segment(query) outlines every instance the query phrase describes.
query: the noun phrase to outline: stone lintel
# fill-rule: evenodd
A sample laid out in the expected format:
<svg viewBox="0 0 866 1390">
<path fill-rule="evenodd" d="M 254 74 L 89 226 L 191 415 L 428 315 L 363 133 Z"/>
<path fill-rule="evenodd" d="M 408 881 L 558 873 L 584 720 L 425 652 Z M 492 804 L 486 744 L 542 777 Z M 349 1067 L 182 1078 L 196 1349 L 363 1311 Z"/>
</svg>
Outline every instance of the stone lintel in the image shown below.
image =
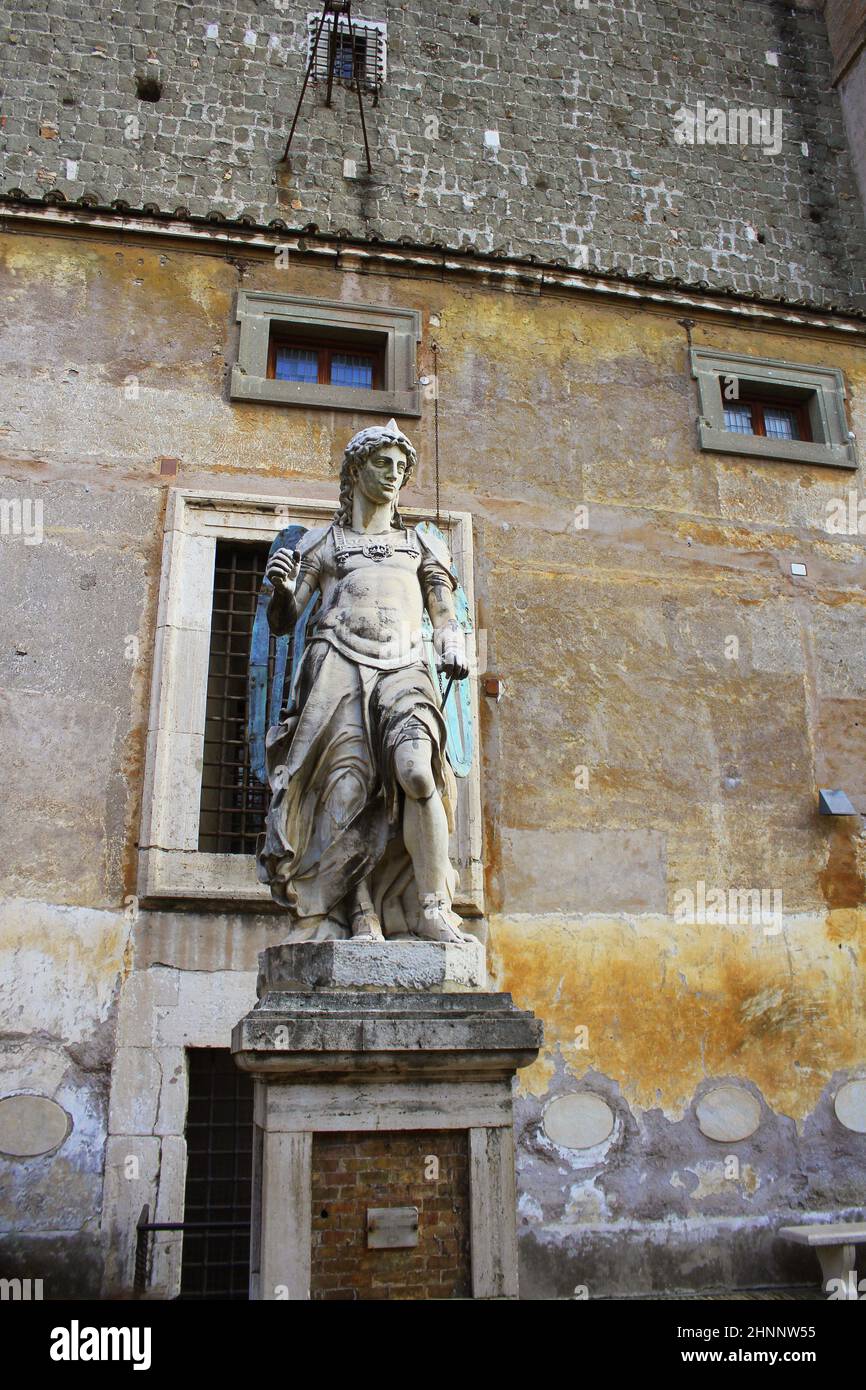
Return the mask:
<svg viewBox="0 0 866 1390">
<path fill-rule="evenodd" d="M 255 1085 L 254 1124 L 267 1131 L 326 1133 L 419 1130 L 464 1130 L 512 1127 L 512 1091 L 510 1075 L 486 1080 L 446 1077 L 438 1073 L 428 1078 L 408 1077 L 298 1078 L 289 1083 L 261 1084 Z"/>
</svg>

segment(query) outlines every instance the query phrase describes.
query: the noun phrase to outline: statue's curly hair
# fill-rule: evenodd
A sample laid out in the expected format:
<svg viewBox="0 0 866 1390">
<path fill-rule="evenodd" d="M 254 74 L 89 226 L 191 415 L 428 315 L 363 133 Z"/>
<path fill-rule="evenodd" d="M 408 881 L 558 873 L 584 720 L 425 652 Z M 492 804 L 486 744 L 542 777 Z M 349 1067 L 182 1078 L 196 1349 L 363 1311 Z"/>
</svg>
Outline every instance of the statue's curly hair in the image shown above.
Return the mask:
<svg viewBox="0 0 866 1390">
<path fill-rule="evenodd" d="M 417 464 L 417 453 L 409 440 L 392 419 L 386 426 L 371 426 L 357 433 L 345 448 L 340 477 L 340 491 L 338 508 L 334 514 L 334 521 L 339 525 L 350 526 L 352 521 L 355 474 L 357 467 L 365 462 L 377 449 L 389 444 L 397 444 L 405 454 L 407 462 L 402 485 L 408 481 Z M 405 525 L 397 508 L 397 499 L 395 499 L 393 514 L 393 524 L 405 530 Z"/>
</svg>

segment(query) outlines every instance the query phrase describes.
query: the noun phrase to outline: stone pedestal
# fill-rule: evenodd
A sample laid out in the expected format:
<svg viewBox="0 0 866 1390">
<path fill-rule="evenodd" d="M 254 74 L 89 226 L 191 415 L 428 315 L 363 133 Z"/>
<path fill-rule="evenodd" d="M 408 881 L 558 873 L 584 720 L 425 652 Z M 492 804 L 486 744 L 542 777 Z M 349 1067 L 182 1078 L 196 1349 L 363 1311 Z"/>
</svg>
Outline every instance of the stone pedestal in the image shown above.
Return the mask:
<svg viewBox="0 0 866 1390">
<path fill-rule="evenodd" d="M 417 941 L 296 943 L 268 949 L 260 955 L 259 1002 L 234 1028 L 231 1047 L 238 1065 L 255 1076 L 251 1299 L 308 1299 L 314 1297 L 442 1297 L 513 1298 L 517 1296 L 516 1210 L 511 1085 L 515 1071 L 536 1059 L 542 1027 L 532 1014 L 514 1008 L 510 995 L 484 993 L 484 947 L 479 943 L 450 945 Z"/>
</svg>

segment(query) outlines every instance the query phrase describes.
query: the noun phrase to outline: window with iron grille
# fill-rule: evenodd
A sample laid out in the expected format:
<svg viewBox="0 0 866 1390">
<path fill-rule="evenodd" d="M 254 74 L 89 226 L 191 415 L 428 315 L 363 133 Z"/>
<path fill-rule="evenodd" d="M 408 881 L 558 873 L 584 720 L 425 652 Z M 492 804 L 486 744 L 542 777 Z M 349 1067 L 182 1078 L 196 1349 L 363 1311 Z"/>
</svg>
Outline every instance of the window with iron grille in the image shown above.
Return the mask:
<svg viewBox="0 0 866 1390">
<path fill-rule="evenodd" d="M 248 702 L 247 684 L 251 633 L 269 549 L 268 545 L 219 540 L 216 546 L 198 849 L 215 853 L 254 854 L 258 835 L 263 831 L 270 790 L 258 782 L 251 770 L 247 734 Z"/>
<path fill-rule="evenodd" d="M 693 377 L 697 380 L 700 411 L 697 423 L 701 449 L 761 459 L 825 465 L 852 469 L 857 467 L 854 436 L 848 421 L 846 384 L 841 369 L 747 356 L 707 347 L 693 347 L 690 354 Z"/>
<path fill-rule="evenodd" d="M 183 1236 L 181 1299 L 248 1299 L 249 1278 L 253 1108 L 253 1085 L 251 1076 L 236 1067 L 229 1049 L 188 1048 L 189 1090 L 186 1130 L 187 1158 L 184 1221 L 200 1229 L 185 1229 Z"/>
<path fill-rule="evenodd" d="M 383 389 L 384 345 L 359 335 L 347 335 L 345 339 L 319 340 L 303 336 L 282 333 L 274 327 L 271 334 L 268 369 L 269 377 L 276 380 L 373 390 Z"/>
<path fill-rule="evenodd" d="M 724 399 L 724 413 L 725 427 L 729 432 L 778 440 L 811 442 L 812 436 L 808 408 L 804 401 L 789 399 L 782 395 L 777 398 L 763 398 L 745 391 L 738 393 L 738 399 L 729 401 Z M 723 399 L 726 390 L 723 384 Z"/>
<path fill-rule="evenodd" d="M 230 395 L 232 400 L 266 404 L 381 414 L 385 417 L 420 416 L 421 400 L 415 352 L 421 337 L 421 316 L 418 310 L 244 290 L 238 294 L 237 317 L 240 327 L 237 363 L 232 368 Z"/>
<path fill-rule="evenodd" d="M 352 85 L 359 77 L 365 89 L 377 95 L 386 78 L 386 61 L 387 23 L 353 18 L 350 29 L 347 16 L 330 14 L 325 17 L 317 47 L 316 38 L 322 18 L 321 11 L 307 14 L 308 41 L 307 58 L 308 65 L 315 49 L 315 59 L 311 72 L 311 81 L 328 81 L 330 67 L 332 79 Z"/>
</svg>

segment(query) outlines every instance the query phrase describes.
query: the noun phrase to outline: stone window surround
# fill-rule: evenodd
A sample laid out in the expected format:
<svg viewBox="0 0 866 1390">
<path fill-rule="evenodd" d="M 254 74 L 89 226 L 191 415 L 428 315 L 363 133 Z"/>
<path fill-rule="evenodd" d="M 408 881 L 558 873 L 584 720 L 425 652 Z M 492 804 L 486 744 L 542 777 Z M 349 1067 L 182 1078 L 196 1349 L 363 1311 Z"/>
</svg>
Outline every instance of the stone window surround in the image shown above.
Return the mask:
<svg viewBox="0 0 866 1390">
<path fill-rule="evenodd" d="M 231 400 L 343 410 L 392 416 L 421 417 L 421 401 L 416 364 L 416 345 L 421 339 L 421 313 L 417 310 L 335 301 L 259 291 L 239 291 L 236 317 L 240 327 L 238 359 L 231 373 L 230 394 Z M 353 334 L 375 335 L 384 341 L 384 386 L 382 390 L 285 381 L 268 378 L 268 354 L 272 327 L 276 323 L 299 333 L 310 332 L 345 340 L 350 347 Z"/>
<path fill-rule="evenodd" d="M 215 553 L 217 539 L 271 541 L 279 530 L 295 521 L 311 526 L 329 520 L 337 503 L 303 497 L 237 494 L 176 488 L 169 489 L 156 627 L 139 846 L 138 894 L 142 902 L 154 906 L 180 902 L 259 911 L 272 906 L 269 889 L 256 878 L 253 856 L 210 853 L 198 850 L 200 802 Z M 458 801 L 451 850 L 461 881 L 454 908 L 466 916 L 484 915 L 480 778 L 478 750 L 478 681 L 476 672 L 469 679 L 476 734 L 476 752 L 470 776 L 458 779 Z M 473 614 L 474 610 L 472 521 L 470 512 L 441 512 L 440 519 Z M 433 510 L 401 506 L 401 513 L 408 523 L 435 518 Z M 475 672 L 475 632 L 467 634 L 468 656 Z"/>
<path fill-rule="evenodd" d="M 752 457 L 855 469 L 858 465 L 853 435 L 849 428 L 845 405 L 846 391 L 843 373 L 838 369 L 755 357 L 698 346 L 690 351 L 692 374 L 698 383 L 701 415 L 698 420 L 701 449 Z M 768 386 L 781 386 L 795 391 L 811 393 L 806 401 L 812 429 L 812 441 L 790 441 L 738 434 L 725 428 L 721 378 L 734 377 L 759 391 Z"/>
</svg>

